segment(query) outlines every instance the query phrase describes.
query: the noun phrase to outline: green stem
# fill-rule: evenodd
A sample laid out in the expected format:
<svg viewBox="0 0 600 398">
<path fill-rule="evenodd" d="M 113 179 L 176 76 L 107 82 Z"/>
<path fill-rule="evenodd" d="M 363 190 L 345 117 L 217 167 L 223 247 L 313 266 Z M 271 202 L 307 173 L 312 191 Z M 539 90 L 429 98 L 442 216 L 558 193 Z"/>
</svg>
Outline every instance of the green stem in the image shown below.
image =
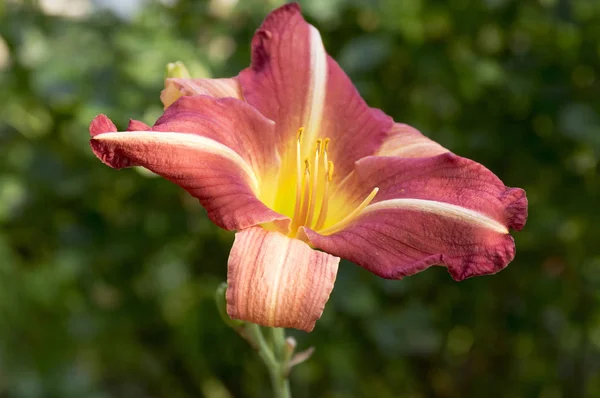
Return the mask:
<svg viewBox="0 0 600 398">
<path fill-rule="evenodd" d="M 280 363 L 285 359 L 285 330 L 282 328 L 269 328 L 273 344 L 273 348 L 275 356 Z"/>
<path fill-rule="evenodd" d="M 284 360 L 285 334 L 283 329 L 275 328 L 270 328 L 273 346 L 273 351 L 265 339 L 261 329 L 257 324 L 247 324 L 248 332 L 256 343 L 259 355 L 267 367 L 270 375 L 274 398 L 291 398 L 289 383 L 285 371 L 286 363 Z"/>
<path fill-rule="evenodd" d="M 218 311 L 224 322 L 250 343 L 253 348 L 257 350 L 259 355 L 267 367 L 270 376 L 274 398 L 291 398 L 290 388 L 288 379 L 289 369 L 295 345 L 289 349 L 286 342 L 285 331 L 283 328 L 267 328 L 269 331 L 269 342 L 265 339 L 261 327 L 256 324 L 237 320 L 232 320 L 227 313 L 226 302 L 226 295 L 227 283 L 220 284 L 215 293 L 215 300 Z"/>
</svg>

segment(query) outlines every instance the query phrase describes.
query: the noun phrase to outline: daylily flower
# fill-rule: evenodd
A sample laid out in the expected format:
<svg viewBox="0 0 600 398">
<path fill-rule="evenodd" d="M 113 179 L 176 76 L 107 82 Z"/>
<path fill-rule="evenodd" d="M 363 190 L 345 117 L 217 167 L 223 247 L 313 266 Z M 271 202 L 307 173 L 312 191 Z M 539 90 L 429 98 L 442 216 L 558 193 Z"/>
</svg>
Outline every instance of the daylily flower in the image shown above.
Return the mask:
<svg viewBox="0 0 600 398">
<path fill-rule="evenodd" d="M 168 78 L 161 97 L 166 111 L 151 128 L 139 121 L 130 121 L 128 131 L 120 132 L 104 114 L 95 118 L 90 127 L 92 148 L 97 157 L 112 168 L 142 166 L 183 187 L 201 202 L 213 222 L 226 230 L 237 231 L 228 263 L 227 311 L 230 317 L 273 327 L 290 327 L 311 331 L 334 287 L 340 257 L 348 259 L 383 278 L 398 279 L 424 270 L 433 265 L 444 265 L 455 280 L 499 272 L 513 259 L 516 250 L 508 229 L 521 230 L 527 218 L 527 202 L 524 190 L 506 187 L 492 172 L 476 162 L 455 155 L 408 125 L 397 123 L 378 109 L 368 107 L 341 68 L 325 51 L 318 31 L 303 19 L 298 4 L 287 4 L 269 14 L 252 39 L 252 65 L 235 77 L 223 79 Z"/>
</svg>

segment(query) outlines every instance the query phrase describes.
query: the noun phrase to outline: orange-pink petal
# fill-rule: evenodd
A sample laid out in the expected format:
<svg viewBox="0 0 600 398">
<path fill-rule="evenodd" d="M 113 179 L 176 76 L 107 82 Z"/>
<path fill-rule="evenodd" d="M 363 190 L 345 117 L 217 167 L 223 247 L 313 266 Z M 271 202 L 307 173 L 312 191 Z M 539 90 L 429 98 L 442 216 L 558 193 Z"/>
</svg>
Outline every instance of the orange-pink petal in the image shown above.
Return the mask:
<svg viewBox="0 0 600 398">
<path fill-rule="evenodd" d="M 402 123 L 395 123 L 390 130 L 389 135 L 385 140 L 375 155 L 382 156 L 395 156 L 407 158 L 411 158 L 428 157 L 438 155 L 449 151 L 439 144 L 425 136 L 415 128 Z"/>
<path fill-rule="evenodd" d="M 420 271 L 434 264 L 446 266 L 454 279 L 459 280 L 478 275 L 492 274 L 506 267 L 515 255 L 515 245 L 508 229 L 522 230 L 527 218 L 527 199 L 522 189 L 506 187 L 493 173 L 480 164 L 448 152 L 433 157 L 411 158 L 371 156 L 357 162 L 356 171 L 346 185 L 347 196 L 363 199 L 376 185 L 379 189 L 374 199 L 355 220 L 340 230 L 324 235 L 307 229 L 303 231 L 313 246 L 332 254 L 348 259 L 385 278 L 400 278 Z"/>
<path fill-rule="evenodd" d="M 271 327 L 285 327 L 311 331 L 321 314 L 333 288 L 338 268 L 339 258 L 326 253 L 314 250 L 304 242 L 287 237 L 277 232 L 268 231 L 260 227 L 254 227 L 236 233 L 235 241 L 228 261 L 227 312 L 233 318 Z"/>
<path fill-rule="evenodd" d="M 181 186 L 201 202 L 213 222 L 225 229 L 237 230 L 275 221 L 276 227 L 286 230 L 289 219 L 267 207 L 259 198 L 262 185 L 263 170 L 277 166 L 278 157 L 272 146 L 268 146 L 268 137 L 273 135 L 274 127 L 273 122 L 267 119 L 245 102 L 231 98 L 215 98 L 206 96 L 180 97 L 151 128 L 140 122 L 130 122 L 129 128 L 139 128 L 139 131 L 117 132 L 114 124 L 105 116 L 98 116 L 90 126 L 92 149 L 99 159 L 113 168 L 142 166 Z"/>
<path fill-rule="evenodd" d="M 182 97 L 169 107 L 153 126 L 153 131 L 190 133 L 210 138 L 232 149 L 246 161 L 255 171 L 259 179 L 268 171 L 279 166 L 279 156 L 275 147 L 276 135 L 274 122 L 265 117 L 253 107 L 243 101 L 232 98 L 217 98 L 203 95 Z"/>
<path fill-rule="evenodd" d="M 231 78 L 205 79 L 166 78 L 165 87 L 161 93 L 160 97 L 165 109 L 172 105 L 178 99 L 183 96 L 206 95 L 218 98 L 232 97 L 238 99 L 243 99 L 239 82 L 237 77 Z"/>
</svg>

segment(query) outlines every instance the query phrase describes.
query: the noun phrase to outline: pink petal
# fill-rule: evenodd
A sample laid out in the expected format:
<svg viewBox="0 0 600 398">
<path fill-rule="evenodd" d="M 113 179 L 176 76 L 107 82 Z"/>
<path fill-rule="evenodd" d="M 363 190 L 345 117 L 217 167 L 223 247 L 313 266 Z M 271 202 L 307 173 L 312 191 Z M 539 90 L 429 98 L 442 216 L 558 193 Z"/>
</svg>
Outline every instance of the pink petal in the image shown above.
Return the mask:
<svg viewBox="0 0 600 398">
<path fill-rule="evenodd" d="M 449 152 L 437 156 L 425 158 L 408 158 L 371 156 L 362 159 L 356 163 L 356 178 L 348 185 L 347 194 L 357 201 L 367 196 L 375 186 L 379 191 L 372 204 L 386 200 L 404 198 L 430 200 L 452 204 L 479 212 L 513 229 L 520 230 L 524 225 L 526 218 L 526 206 L 515 211 L 509 204 L 519 201 L 524 195 L 523 190 L 507 188 L 498 177 L 482 165 L 469 159 L 458 156 Z"/>
<path fill-rule="evenodd" d="M 227 312 L 233 318 L 271 327 L 290 327 L 310 332 L 321 315 L 333 288 L 340 259 L 325 253 L 313 250 L 305 243 L 296 239 L 289 238 L 277 232 L 271 232 L 259 227 L 253 227 L 237 233 L 228 264 Z"/>
<path fill-rule="evenodd" d="M 130 119 L 127 129 L 127 131 L 146 131 L 151 129 L 151 127 L 140 121 L 132 119 Z"/>
<path fill-rule="evenodd" d="M 152 129 L 156 131 L 188 133 L 199 135 L 212 139 L 232 149 L 257 171 L 257 178 L 262 179 L 264 175 L 279 167 L 279 157 L 275 147 L 276 136 L 274 123 L 245 102 L 231 98 L 215 98 L 207 96 L 195 96 L 191 97 L 182 97 L 166 110 L 162 117 L 158 119 Z"/>
<path fill-rule="evenodd" d="M 377 152 L 378 156 L 396 156 L 409 158 L 418 157 L 428 157 L 438 155 L 449 151 L 433 140 L 426 137 L 416 129 L 408 125 L 400 123 L 395 123 L 390 130 L 389 135 L 385 140 Z"/>
<path fill-rule="evenodd" d="M 398 278 L 418 272 L 434 264 L 446 265 L 453 278 L 460 280 L 473 276 L 494 273 L 505 267 L 514 257 L 514 243 L 508 228 L 519 230 L 524 226 L 527 216 L 527 200 L 523 189 L 508 188 L 492 173 L 480 164 L 449 153 L 429 158 L 408 159 L 395 157 L 368 157 L 357 162 L 356 172 L 348 194 L 358 197 L 368 194 L 375 186 L 380 187 L 376 198 L 355 221 L 340 231 L 324 236 L 310 230 L 304 231 L 314 247 L 351 260 L 377 274 L 387 278 Z"/>
<path fill-rule="evenodd" d="M 284 231 L 289 223 L 288 218 L 271 210 L 258 199 L 261 183 L 261 169 L 277 167 L 277 155 L 261 144 L 261 137 L 268 137 L 273 130 L 273 123 L 261 115 L 250 106 L 241 101 L 233 99 L 216 99 L 204 96 L 196 97 L 183 97 L 167 110 L 163 116 L 150 131 L 115 132 L 114 124 L 104 115 L 98 116 L 92 123 L 90 129 L 92 135 L 91 146 L 98 158 L 111 167 L 118 168 L 133 166 L 142 166 L 168 179 L 184 188 L 201 202 L 213 222 L 222 227 L 231 230 L 243 229 L 254 225 L 273 222 Z M 134 126 L 145 127 L 137 122 Z"/>
<path fill-rule="evenodd" d="M 355 160 L 374 153 L 387 135 L 393 123 L 391 119 L 380 111 L 368 107 L 348 78 L 335 61 L 328 56 L 323 46 L 319 32 L 302 18 L 299 5 L 290 2 L 269 14 L 254 36 L 252 43 L 252 66 L 240 73 L 239 77 L 245 99 L 277 124 L 280 152 L 294 154 L 297 130 L 304 126 L 303 153 L 309 153 L 317 138 L 330 138 L 330 157 L 336 168 L 335 179 L 340 180 L 351 171 Z"/>
<path fill-rule="evenodd" d="M 91 136 L 94 137 L 99 134 L 107 132 L 117 132 L 118 130 L 114 124 L 109 118 L 104 115 L 98 115 L 91 123 L 89 128 Z"/>
<path fill-rule="evenodd" d="M 238 99 L 243 99 L 239 82 L 237 77 L 232 78 L 204 79 L 166 78 L 165 87 L 161 93 L 161 101 L 166 109 L 182 96 L 205 95 L 219 98 L 230 97 Z"/>
</svg>

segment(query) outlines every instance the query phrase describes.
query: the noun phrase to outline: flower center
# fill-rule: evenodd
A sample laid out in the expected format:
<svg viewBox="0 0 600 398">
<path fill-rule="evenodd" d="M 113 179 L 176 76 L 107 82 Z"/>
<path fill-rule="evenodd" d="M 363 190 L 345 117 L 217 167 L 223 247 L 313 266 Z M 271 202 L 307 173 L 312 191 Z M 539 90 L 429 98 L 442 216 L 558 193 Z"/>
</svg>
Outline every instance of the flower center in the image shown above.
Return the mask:
<svg viewBox="0 0 600 398">
<path fill-rule="evenodd" d="M 327 220 L 330 198 L 331 183 L 333 179 L 334 167 L 333 161 L 329 160 L 328 151 L 330 138 L 317 139 L 311 147 L 311 153 L 308 157 L 302 158 L 302 143 L 304 128 L 298 130 L 296 142 L 296 193 L 294 211 L 291 224 L 290 236 L 296 236 L 299 227 L 305 226 L 321 233 L 328 234 L 336 232 L 352 221 L 373 199 L 378 192 L 378 188 L 374 188 L 372 192 L 355 208 L 344 217 L 324 229 Z"/>
<path fill-rule="evenodd" d="M 314 155 L 311 160 L 308 156 L 303 160 L 301 150 L 304 129 L 300 128 L 298 131 L 296 143 L 296 196 L 294 212 L 292 219 L 291 231 L 295 234 L 296 230 L 301 226 L 305 226 L 318 230 L 322 228 L 327 215 L 329 199 L 329 186 L 333 176 L 334 166 L 332 161 L 328 160 L 328 152 L 329 138 L 323 139 L 317 139 L 313 147 Z"/>
</svg>

